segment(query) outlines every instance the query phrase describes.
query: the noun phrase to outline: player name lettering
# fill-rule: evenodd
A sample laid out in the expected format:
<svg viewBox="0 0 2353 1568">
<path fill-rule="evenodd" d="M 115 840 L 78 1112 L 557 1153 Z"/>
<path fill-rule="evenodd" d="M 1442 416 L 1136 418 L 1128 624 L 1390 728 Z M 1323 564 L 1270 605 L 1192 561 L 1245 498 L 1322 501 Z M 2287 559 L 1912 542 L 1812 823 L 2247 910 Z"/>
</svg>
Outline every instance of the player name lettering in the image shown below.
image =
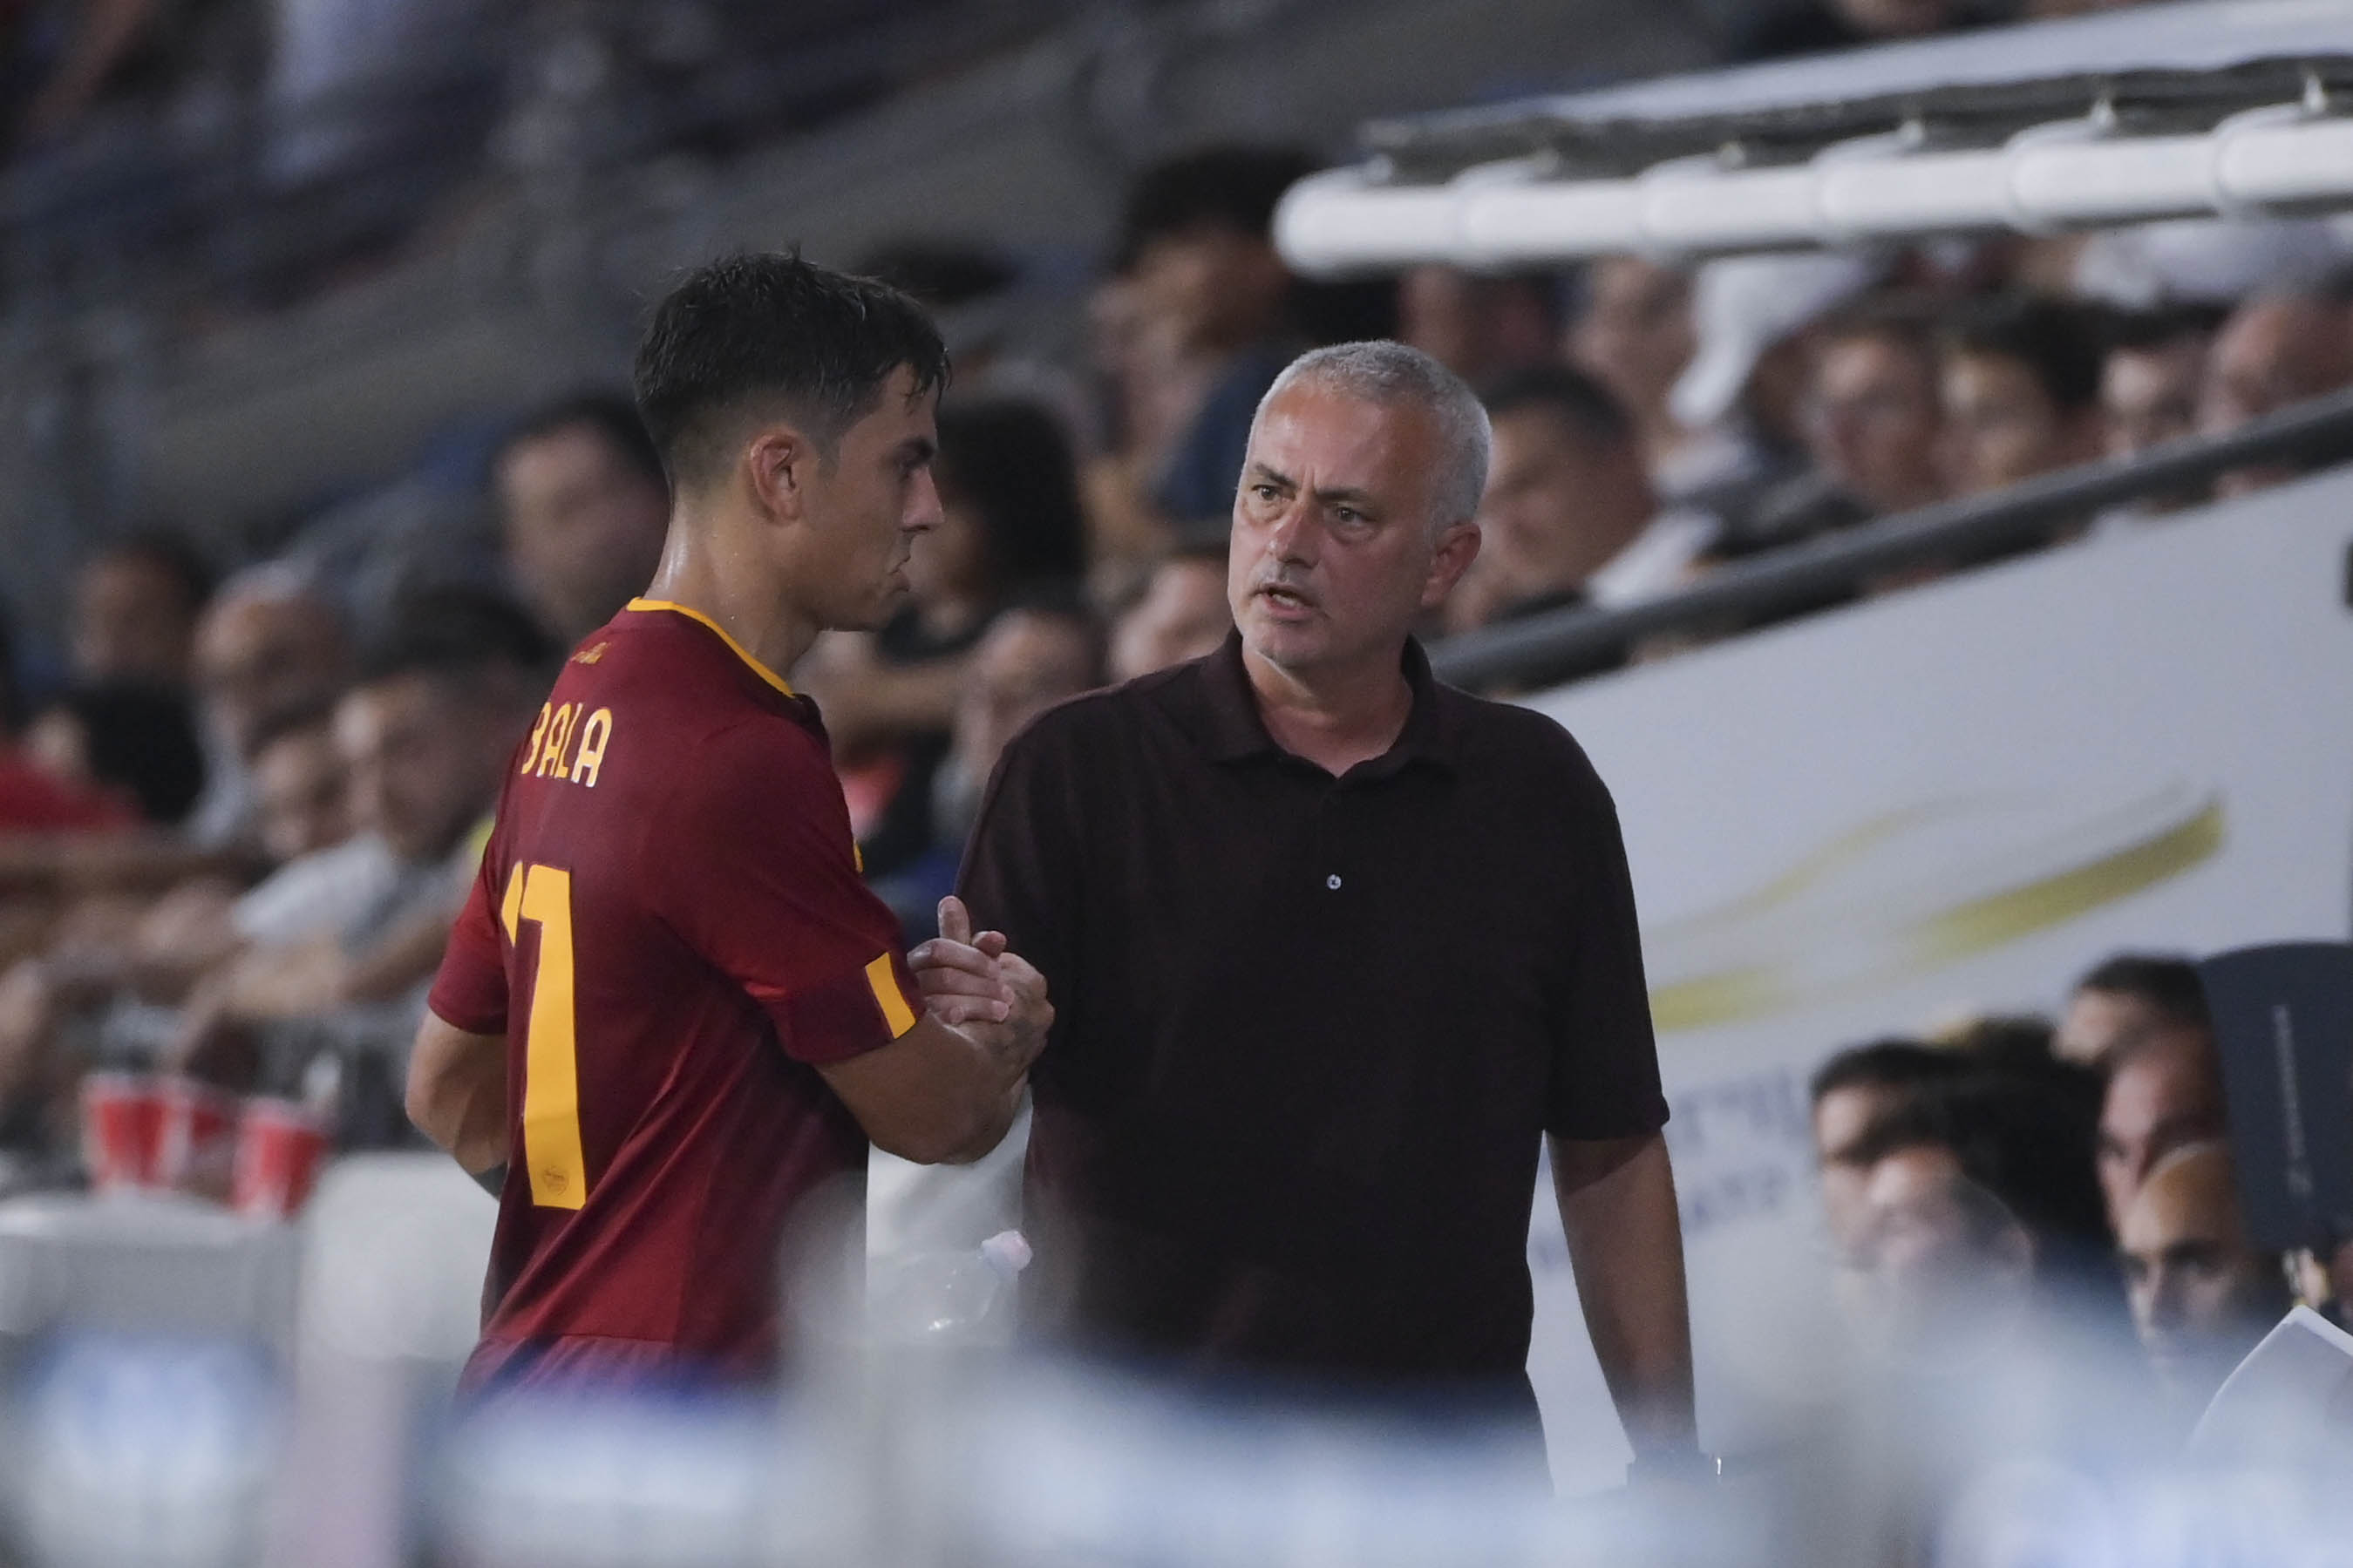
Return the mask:
<svg viewBox="0 0 2353 1568">
<path fill-rule="evenodd" d="M 559 706 L 545 704 L 523 752 L 520 773 L 571 782 L 591 789 L 596 786 L 613 729 L 613 717 L 608 708 L 599 708 L 582 716 L 586 704 L 565 703 Z"/>
</svg>

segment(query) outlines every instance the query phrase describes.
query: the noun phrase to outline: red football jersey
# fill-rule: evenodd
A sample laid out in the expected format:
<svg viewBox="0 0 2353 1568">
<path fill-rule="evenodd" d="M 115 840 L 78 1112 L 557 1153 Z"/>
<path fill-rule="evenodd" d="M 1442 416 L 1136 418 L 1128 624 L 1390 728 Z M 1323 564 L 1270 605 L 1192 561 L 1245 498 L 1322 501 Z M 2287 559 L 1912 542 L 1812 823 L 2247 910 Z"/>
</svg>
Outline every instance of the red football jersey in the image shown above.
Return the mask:
<svg viewBox="0 0 2353 1568">
<path fill-rule="evenodd" d="M 843 797 L 814 707 L 696 611 L 638 599 L 573 653 L 507 780 L 483 864 L 429 998 L 433 1012 L 461 1031 L 506 1036 L 511 1160 L 493 1244 L 484 1336 L 468 1375 L 477 1384 L 506 1364 L 670 1362 L 756 1373 L 774 1357 L 780 1298 L 778 1247 L 796 1203 L 830 1177 L 862 1169 L 868 1145 L 858 1125 L 814 1068 L 881 1047 L 912 1028 L 923 1005 L 900 952 L 897 922 L 861 880 Z"/>
</svg>

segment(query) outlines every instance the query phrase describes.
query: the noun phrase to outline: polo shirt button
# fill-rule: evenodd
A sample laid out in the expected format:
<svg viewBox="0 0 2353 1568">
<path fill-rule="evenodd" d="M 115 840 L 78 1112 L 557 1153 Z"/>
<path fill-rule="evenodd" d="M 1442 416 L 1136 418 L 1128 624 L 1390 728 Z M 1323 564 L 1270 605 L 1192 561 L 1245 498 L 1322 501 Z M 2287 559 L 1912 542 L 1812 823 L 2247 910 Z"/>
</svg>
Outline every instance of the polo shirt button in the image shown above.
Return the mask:
<svg viewBox="0 0 2353 1568">
<path fill-rule="evenodd" d="M 1343 884 L 1342 879 L 1337 873 L 1327 876 L 1325 882 L 1327 889 L 1333 890 L 1339 890 Z"/>
</svg>

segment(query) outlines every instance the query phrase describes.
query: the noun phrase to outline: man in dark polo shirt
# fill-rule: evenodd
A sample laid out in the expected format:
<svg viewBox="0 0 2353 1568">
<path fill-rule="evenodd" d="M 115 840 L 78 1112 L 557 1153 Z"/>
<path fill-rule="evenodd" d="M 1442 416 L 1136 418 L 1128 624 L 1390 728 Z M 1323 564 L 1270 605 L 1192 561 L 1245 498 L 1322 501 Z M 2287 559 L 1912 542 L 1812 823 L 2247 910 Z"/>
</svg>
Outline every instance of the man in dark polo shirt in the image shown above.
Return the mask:
<svg viewBox="0 0 2353 1568">
<path fill-rule="evenodd" d="M 1672 1468 L 1694 1455 L 1689 1342 L 1680 1238 L 1632 898 L 1612 801 L 1577 743 L 1551 720 L 1438 685 L 1408 627 L 1440 602 L 1475 554 L 1489 438 L 1484 412 L 1461 381 L 1419 352 L 1384 342 L 1315 351 L 1291 364 L 1261 404 L 1233 514 L 1229 593 L 1238 630 L 1216 654 L 1050 710 L 1006 751 L 969 847 L 961 884 L 976 923 L 998 930 L 1044 973 L 1059 1011 L 1033 1080 L 1025 1224 L 1038 1252 L 1022 1308 L 1030 1331 L 1076 1349 L 1192 1373 L 1266 1374 L 1343 1391 L 1487 1401 L 1534 1422 L 1525 1370 L 1532 1318 L 1525 1250 L 1541 1139 L 1547 1138 L 1587 1321 L 1639 1459 Z"/>
</svg>

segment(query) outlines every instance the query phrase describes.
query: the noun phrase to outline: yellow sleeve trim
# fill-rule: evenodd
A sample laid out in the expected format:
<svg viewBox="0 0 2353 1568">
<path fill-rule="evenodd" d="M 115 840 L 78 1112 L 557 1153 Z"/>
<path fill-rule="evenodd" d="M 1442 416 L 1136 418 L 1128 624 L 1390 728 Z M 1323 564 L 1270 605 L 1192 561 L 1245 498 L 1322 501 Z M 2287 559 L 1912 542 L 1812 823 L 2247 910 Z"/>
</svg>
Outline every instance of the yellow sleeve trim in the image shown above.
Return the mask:
<svg viewBox="0 0 2353 1568">
<path fill-rule="evenodd" d="M 884 1016 L 892 1038 L 896 1041 L 915 1025 L 916 1014 L 906 1000 L 892 966 L 890 954 L 886 952 L 866 965 L 865 973 L 871 989 Z"/>
<path fill-rule="evenodd" d="M 720 638 L 731 651 L 765 682 L 787 697 L 796 695 L 786 680 L 754 656 L 707 614 L 679 603 L 639 597 L 630 600 L 625 608 L 638 612 L 670 612 L 682 616 L 705 626 Z"/>
</svg>

